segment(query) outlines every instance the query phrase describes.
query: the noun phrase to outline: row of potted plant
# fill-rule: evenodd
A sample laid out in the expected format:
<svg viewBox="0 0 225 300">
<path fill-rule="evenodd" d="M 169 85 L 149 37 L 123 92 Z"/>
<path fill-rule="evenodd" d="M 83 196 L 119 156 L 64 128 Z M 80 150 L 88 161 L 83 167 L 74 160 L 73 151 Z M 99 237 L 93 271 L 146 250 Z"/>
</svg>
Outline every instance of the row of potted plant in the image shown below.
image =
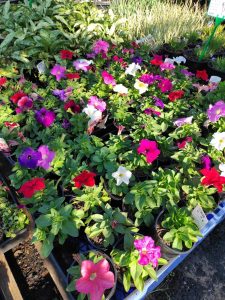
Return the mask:
<svg viewBox="0 0 225 300">
<path fill-rule="evenodd" d="M 225 145 L 224 120 L 225 113 L 224 84 L 218 76 L 208 76 L 206 70 L 198 70 L 194 74 L 185 67 L 185 58 L 181 56 L 171 58 L 158 55 L 150 56 L 146 47 L 133 43 L 126 47 L 118 46 L 103 40 L 97 40 L 93 45 L 91 51 L 83 57 L 79 57 L 76 53 L 65 49 L 55 56 L 56 62 L 50 69 L 40 73 L 37 82 L 31 82 L 20 76 L 12 69 L 9 77 L 5 76 L 0 77 L 1 91 L 1 133 L 0 148 L 14 163 L 13 173 L 10 177 L 11 183 L 21 197 L 20 204 L 25 205 L 35 219 L 36 226 L 33 239 L 42 243 L 42 255 L 46 257 L 50 254 L 56 243 L 63 244 L 69 235 L 79 240 L 85 236 L 91 245 L 111 256 L 113 263 L 104 254 L 88 253 L 76 256 L 76 263 L 69 271 L 72 282 L 67 289 L 71 290 L 75 287 L 80 300 L 88 293 L 92 299 L 101 299 L 105 291 L 114 287 L 116 283 L 116 272 L 127 292 L 133 284 L 139 289 L 143 289 L 144 281 L 149 277 L 156 279 L 157 266 L 164 263 L 173 255 L 191 249 L 201 234 L 191 215 L 192 210 L 199 204 L 207 214 L 216 207 L 225 182 L 223 152 Z M 104 278 L 108 278 L 107 285 Z"/>
</svg>

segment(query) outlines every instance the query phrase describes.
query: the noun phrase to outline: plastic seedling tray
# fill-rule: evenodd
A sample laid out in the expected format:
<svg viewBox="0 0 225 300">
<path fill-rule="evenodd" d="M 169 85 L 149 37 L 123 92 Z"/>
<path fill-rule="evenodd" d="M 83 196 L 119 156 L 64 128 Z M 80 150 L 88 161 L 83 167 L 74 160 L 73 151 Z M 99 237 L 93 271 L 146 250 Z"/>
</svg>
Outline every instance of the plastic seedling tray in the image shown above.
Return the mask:
<svg viewBox="0 0 225 300">
<path fill-rule="evenodd" d="M 135 290 L 126 297 L 122 299 L 131 300 L 144 300 L 147 295 L 151 293 L 154 289 L 156 289 L 161 282 L 191 253 L 208 235 L 215 227 L 225 219 L 225 200 L 221 202 L 220 202 L 218 206 L 214 211 L 214 212 L 207 214 L 208 222 L 205 227 L 201 230 L 203 237 L 198 239 L 198 241 L 189 253 L 187 254 L 180 255 L 170 260 L 168 264 L 159 269 L 158 274 L 158 281 L 153 281 L 155 280 L 150 279 L 146 282 L 144 288 L 142 292 Z"/>
</svg>

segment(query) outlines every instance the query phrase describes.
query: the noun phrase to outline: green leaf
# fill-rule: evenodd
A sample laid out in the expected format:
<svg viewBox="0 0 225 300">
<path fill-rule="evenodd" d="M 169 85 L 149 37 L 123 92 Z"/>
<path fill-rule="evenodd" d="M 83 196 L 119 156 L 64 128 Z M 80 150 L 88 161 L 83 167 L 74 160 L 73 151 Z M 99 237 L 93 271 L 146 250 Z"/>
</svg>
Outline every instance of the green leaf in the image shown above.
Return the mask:
<svg viewBox="0 0 225 300">
<path fill-rule="evenodd" d="M 5 47 L 9 44 L 10 44 L 10 43 L 13 39 L 15 36 L 15 32 L 12 32 L 8 34 L 0 45 L 0 49 L 4 48 Z"/>
<path fill-rule="evenodd" d="M 37 221 L 35 221 L 37 226 L 41 228 L 43 228 L 47 227 L 51 225 L 51 215 L 42 215 L 35 220 Z"/>
<path fill-rule="evenodd" d="M 79 234 L 78 230 L 76 226 L 72 221 L 68 220 L 64 222 L 63 223 L 62 228 L 62 232 L 71 236 L 76 237 L 79 235 Z"/>
<path fill-rule="evenodd" d="M 68 292 L 72 292 L 76 290 L 75 288 L 75 284 L 76 280 L 72 280 L 66 288 L 67 293 Z"/>
<path fill-rule="evenodd" d="M 159 279 L 157 277 L 157 276 L 156 272 L 152 266 L 148 265 L 147 265 L 143 267 L 146 272 L 147 272 L 150 277 L 151 278 L 155 280 Z"/>
<path fill-rule="evenodd" d="M 124 271 L 123 278 L 123 283 L 125 291 L 128 292 L 131 286 L 131 276 L 129 271 L 128 269 L 125 273 Z"/>
<path fill-rule="evenodd" d="M 41 254 L 44 258 L 48 257 L 53 249 L 53 245 L 54 236 L 52 237 L 53 236 L 49 236 L 45 241 L 43 241 L 41 249 Z"/>
</svg>

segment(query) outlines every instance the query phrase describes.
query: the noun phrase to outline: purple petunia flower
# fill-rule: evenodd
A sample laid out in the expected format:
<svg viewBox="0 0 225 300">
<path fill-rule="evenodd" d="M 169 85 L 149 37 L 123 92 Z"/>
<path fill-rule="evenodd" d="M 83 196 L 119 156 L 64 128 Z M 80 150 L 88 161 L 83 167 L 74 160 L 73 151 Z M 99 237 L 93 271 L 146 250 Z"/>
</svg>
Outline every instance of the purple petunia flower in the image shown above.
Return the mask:
<svg viewBox="0 0 225 300">
<path fill-rule="evenodd" d="M 160 98 L 153 96 L 153 100 L 155 101 L 155 106 L 159 107 L 163 109 L 164 109 L 164 105 L 165 106 L 163 102 Z"/>
<path fill-rule="evenodd" d="M 213 105 L 214 106 L 210 105 L 208 111 L 207 109 L 207 114 L 210 121 L 210 122 L 214 123 L 218 121 L 220 118 L 221 117 L 225 117 L 225 105 L 224 100 L 223 102 L 222 100 L 217 102 Z"/>
<path fill-rule="evenodd" d="M 66 67 L 64 67 L 60 65 L 56 64 L 52 69 L 50 73 L 55 76 L 57 81 L 59 81 L 63 78 L 66 78 L 65 71 L 66 73 Z"/>
<path fill-rule="evenodd" d="M 146 84 L 150 85 L 154 83 L 156 79 L 155 78 L 154 74 L 143 74 L 139 79 L 140 81 Z"/>
<path fill-rule="evenodd" d="M 62 127 L 65 129 L 69 129 L 71 127 L 71 123 L 66 119 L 64 119 L 62 123 Z"/>
<path fill-rule="evenodd" d="M 73 88 L 72 87 L 68 87 L 64 90 L 63 88 L 62 90 L 58 89 L 53 90 L 52 94 L 58 98 L 62 101 L 65 101 L 63 102 L 67 101 L 73 90 Z"/>
<path fill-rule="evenodd" d="M 106 107 L 106 102 L 105 102 L 101 99 L 100 99 L 96 96 L 91 96 L 89 100 L 88 99 L 88 104 L 93 106 L 97 109 L 102 112 L 105 111 Z"/>
<path fill-rule="evenodd" d="M 193 116 L 189 116 L 191 117 L 181 118 L 180 118 L 173 122 L 174 125 L 178 127 L 180 127 L 186 124 L 192 124 L 192 122 Z"/>
<path fill-rule="evenodd" d="M 194 73 L 187 71 L 189 70 L 184 69 L 183 68 L 180 72 L 187 77 L 192 76 L 194 76 Z"/>
<path fill-rule="evenodd" d="M 38 162 L 41 158 L 41 153 L 37 151 L 36 151 L 30 147 L 26 148 L 25 148 L 18 158 L 19 164 L 23 167 L 33 169 L 37 168 Z"/>
<path fill-rule="evenodd" d="M 141 65 L 143 62 L 143 61 L 142 57 L 136 56 L 132 58 L 132 61 L 133 63 Z"/>
<path fill-rule="evenodd" d="M 41 154 L 41 159 L 39 160 L 37 165 L 40 167 L 44 168 L 46 170 L 50 168 L 50 165 L 53 160 L 55 156 L 55 152 L 50 150 L 47 145 L 43 145 L 38 148 L 38 152 Z"/>
<path fill-rule="evenodd" d="M 38 123 L 42 124 L 45 127 L 49 127 L 54 122 L 55 118 L 56 117 L 54 112 L 46 109 L 44 106 L 43 108 L 42 108 L 38 111 L 35 112 L 35 117 Z"/>
</svg>

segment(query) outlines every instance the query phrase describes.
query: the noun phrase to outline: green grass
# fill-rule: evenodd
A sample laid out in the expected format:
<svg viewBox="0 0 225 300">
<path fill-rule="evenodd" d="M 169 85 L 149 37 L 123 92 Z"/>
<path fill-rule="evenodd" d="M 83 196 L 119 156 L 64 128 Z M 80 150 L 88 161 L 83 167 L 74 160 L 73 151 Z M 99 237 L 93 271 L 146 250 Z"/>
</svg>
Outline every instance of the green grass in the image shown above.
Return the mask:
<svg viewBox="0 0 225 300">
<path fill-rule="evenodd" d="M 219 57 L 214 61 L 212 63 L 213 67 L 217 70 L 225 73 L 225 57 Z"/>
<path fill-rule="evenodd" d="M 148 0 L 112 0 L 111 8 L 114 12 L 127 20 L 126 27 L 127 25 L 126 32 L 132 40 L 143 38 L 147 36 L 150 38 L 145 40 L 154 48 L 158 47 L 165 42 L 168 43 L 172 40 L 187 35 L 188 33 L 201 31 L 206 23 L 207 19 L 206 11 L 201 9 L 198 4 L 194 4 L 192 0 L 188 0 L 181 4 L 176 4 L 170 0 L 166 1 Z"/>
</svg>

